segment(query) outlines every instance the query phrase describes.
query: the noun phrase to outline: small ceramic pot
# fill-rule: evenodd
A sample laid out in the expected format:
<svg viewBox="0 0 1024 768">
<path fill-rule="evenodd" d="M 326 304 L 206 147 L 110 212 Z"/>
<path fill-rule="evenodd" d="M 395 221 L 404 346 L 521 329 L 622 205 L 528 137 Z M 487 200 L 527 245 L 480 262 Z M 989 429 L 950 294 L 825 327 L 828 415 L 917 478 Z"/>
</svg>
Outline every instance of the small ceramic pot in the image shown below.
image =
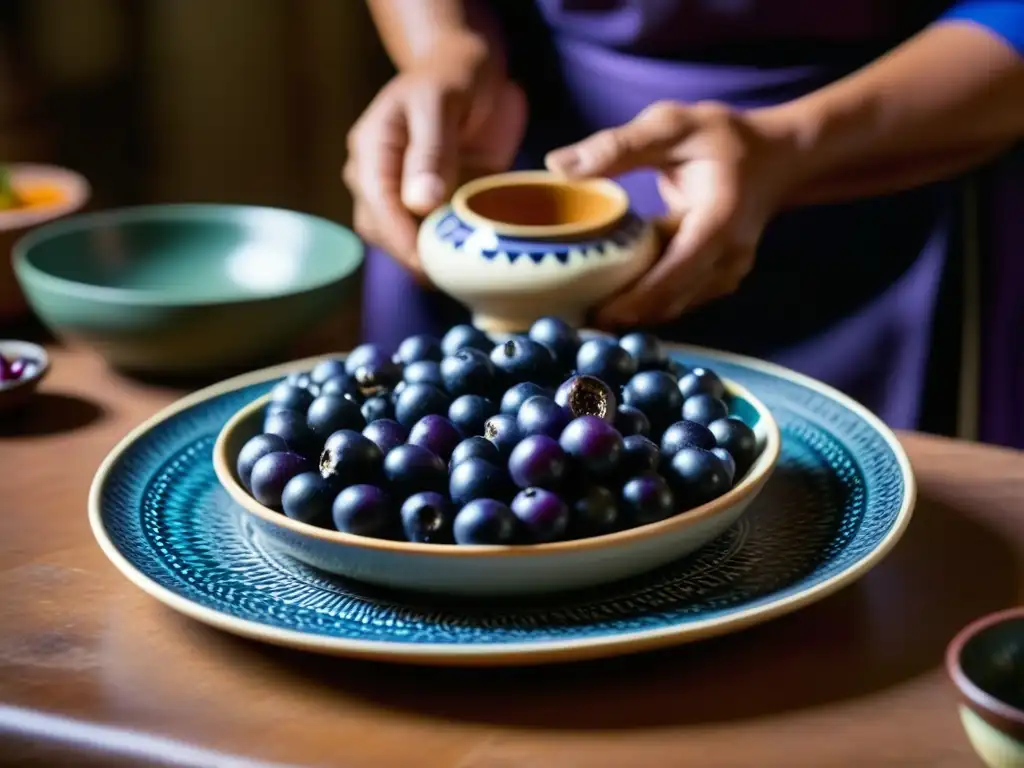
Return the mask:
<svg viewBox="0 0 1024 768">
<path fill-rule="evenodd" d="M 991 768 L 1014 768 L 1024 766 L 1024 608 L 1016 608 L 989 615 L 969 625 L 956 636 L 949 646 L 946 657 L 947 671 L 959 694 L 959 715 L 969 740 L 982 761 Z"/>
<path fill-rule="evenodd" d="M 653 226 L 631 211 L 625 189 L 609 179 L 567 180 L 546 172 L 513 172 L 478 178 L 458 188 L 450 203 L 428 215 L 419 229 L 418 248 L 423 269 L 436 286 L 470 308 L 475 326 L 494 333 L 522 331 L 540 316 L 556 315 L 577 327 L 583 325 L 587 310 L 640 276 L 656 258 L 657 242 Z"/>
<path fill-rule="evenodd" d="M 71 170 L 49 165 L 13 164 L 8 166 L 16 192 L 28 198 L 29 205 L 9 210 L 0 210 L 0 323 L 15 319 L 27 312 L 28 306 L 14 275 L 11 262 L 11 252 L 14 243 L 31 228 L 76 212 L 86 205 L 90 196 L 90 187 L 85 178 Z"/>
</svg>

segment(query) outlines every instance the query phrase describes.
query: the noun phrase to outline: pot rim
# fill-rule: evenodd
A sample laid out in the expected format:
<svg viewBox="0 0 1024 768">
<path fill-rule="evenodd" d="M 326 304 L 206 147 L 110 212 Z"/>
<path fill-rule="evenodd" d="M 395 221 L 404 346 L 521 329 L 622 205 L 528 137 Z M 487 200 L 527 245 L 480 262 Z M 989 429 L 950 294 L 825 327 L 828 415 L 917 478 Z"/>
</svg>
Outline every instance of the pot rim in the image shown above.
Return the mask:
<svg viewBox="0 0 1024 768">
<path fill-rule="evenodd" d="M 563 240 L 568 238 L 581 237 L 610 228 L 629 213 L 630 204 L 629 197 L 624 188 L 612 179 L 604 178 L 570 179 L 545 171 L 511 171 L 476 178 L 460 186 L 453 194 L 450 205 L 457 216 L 470 225 L 491 230 L 502 236 L 541 239 Z M 488 190 L 527 185 L 540 185 L 593 192 L 612 202 L 611 210 L 602 216 L 584 221 L 553 225 L 521 225 L 504 222 L 480 215 L 469 204 L 470 199 L 475 195 Z"/>
</svg>

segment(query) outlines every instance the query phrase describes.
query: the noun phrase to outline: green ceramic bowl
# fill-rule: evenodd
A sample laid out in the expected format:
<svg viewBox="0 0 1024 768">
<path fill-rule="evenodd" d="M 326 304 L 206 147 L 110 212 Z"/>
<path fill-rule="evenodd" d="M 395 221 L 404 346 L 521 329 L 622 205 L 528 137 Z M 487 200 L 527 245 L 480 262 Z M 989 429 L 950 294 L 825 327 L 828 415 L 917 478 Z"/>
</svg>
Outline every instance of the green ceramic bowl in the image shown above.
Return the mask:
<svg viewBox="0 0 1024 768">
<path fill-rule="evenodd" d="M 233 205 L 189 204 L 139 207 L 75 216 L 37 228 L 17 242 L 13 250 L 15 274 L 33 310 L 61 338 L 93 347 L 117 368 L 146 373 L 191 373 L 235 367 L 263 360 L 286 348 L 299 335 L 353 296 L 364 251 L 360 240 L 347 228 L 315 216 L 279 209 Z"/>
</svg>

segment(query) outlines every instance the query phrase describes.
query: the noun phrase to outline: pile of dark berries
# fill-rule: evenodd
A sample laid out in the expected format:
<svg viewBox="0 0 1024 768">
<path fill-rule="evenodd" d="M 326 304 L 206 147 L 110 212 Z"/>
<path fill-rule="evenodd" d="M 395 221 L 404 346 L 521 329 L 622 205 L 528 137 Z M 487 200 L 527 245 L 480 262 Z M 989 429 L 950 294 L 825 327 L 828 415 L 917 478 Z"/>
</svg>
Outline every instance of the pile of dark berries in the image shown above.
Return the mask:
<svg viewBox="0 0 1024 768">
<path fill-rule="evenodd" d="M 542 318 L 525 334 L 496 344 L 477 328 L 465 324 L 451 328 L 441 340 L 420 334 L 404 340 L 392 356 L 370 344 L 358 346 L 344 359 L 325 360 L 308 373 L 293 374 L 274 387 L 260 434 L 246 442 L 237 459 L 237 475 L 256 500 L 298 521 L 357 535 L 414 542 L 499 545 L 540 543 L 597 536 L 662 520 L 709 502 L 729 490 L 749 470 L 757 451 L 753 430 L 729 414 L 727 393 L 717 374 L 705 368 L 688 368 L 669 358 L 656 337 L 639 333 L 581 341 L 576 331 L 556 318 Z"/>
</svg>

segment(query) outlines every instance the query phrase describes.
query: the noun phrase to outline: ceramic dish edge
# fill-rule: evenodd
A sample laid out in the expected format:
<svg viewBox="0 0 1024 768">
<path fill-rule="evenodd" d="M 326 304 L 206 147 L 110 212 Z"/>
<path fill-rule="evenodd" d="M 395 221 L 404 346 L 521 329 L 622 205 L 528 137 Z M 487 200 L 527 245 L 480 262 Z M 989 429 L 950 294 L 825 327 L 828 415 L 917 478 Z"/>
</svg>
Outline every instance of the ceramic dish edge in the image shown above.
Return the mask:
<svg viewBox="0 0 1024 768">
<path fill-rule="evenodd" d="M 409 647 L 378 641 L 343 640 L 270 627 L 258 623 L 229 616 L 193 602 L 160 585 L 137 570 L 117 549 L 104 528 L 100 505 L 102 491 L 113 467 L 135 440 L 171 416 L 218 395 L 250 385 L 286 376 L 289 372 L 308 369 L 329 355 L 297 360 L 234 377 L 194 392 L 161 410 L 126 435 L 103 460 L 92 482 L 88 502 L 90 527 L 103 552 L 126 578 L 152 597 L 179 612 L 205 624 L 239 636 L 279 646 L 331 655 L 404 663 L 418 663 L 439 666 L 494 666 L 533 665 L 566 661 L 578 661 L 653 650 L 734 632 L 790 613 L 825 598 L 857 580 L 883 560 L 902 537 L 912 517 L 917 495 L 916 483 L 910 461 L 894 433 L 867 408 L 829 386 L 778 365 L 735 354 L 686 345 L 665 344 L 672 353 L 708 356 L 790 380 L 830 398 L 856 414 L 875 430 L 889 446 L 902 472 L 904 495 L 893 525 L 872 553 L 842 571 L 800 593 L 773 603 L 739 610 L 726 618 L 714 618 L 679 626 L 661 627 L 613 637 L 510 643 L 496 650 L 493 645 L 467 645 L 425 644 Z"/>
</svg>

